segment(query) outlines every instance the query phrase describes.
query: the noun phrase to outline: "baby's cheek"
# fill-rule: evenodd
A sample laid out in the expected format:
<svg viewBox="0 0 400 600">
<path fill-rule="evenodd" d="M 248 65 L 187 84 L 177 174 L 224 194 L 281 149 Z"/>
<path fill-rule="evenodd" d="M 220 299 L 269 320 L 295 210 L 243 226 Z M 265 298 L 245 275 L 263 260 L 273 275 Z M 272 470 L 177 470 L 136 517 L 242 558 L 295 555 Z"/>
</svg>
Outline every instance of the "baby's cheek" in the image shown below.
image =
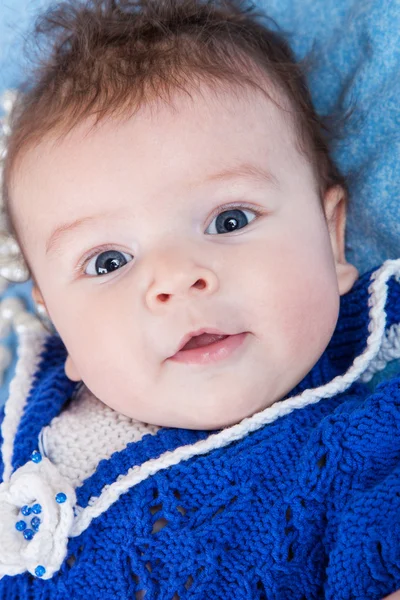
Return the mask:
<svg viewBox="0 0 400 600">
<path fill-rule="evenodd" d="M 294 386 L 305 376 L 318 360 L 324 351 L 334 331 L 338 317 L 339 301 L 335 272 L 330 262 L 310 256 L 307 250 L 295 253 L 291 241 L 280 245 L 279 265 L 273 263 L 265 265 L 265 275 L 254 289 L 254 294 L 249 295 L 250 312 L 256 335 L 261 339 L 269 359 L 273 361 L 282 383 L 286 380 L 286 387 Z"/>
<path fill-rule="evenodd" d="M 302 361 L 306 372 L 311 369 L 323 353 L 333 334 L 337 321 L 339 306 L 339 298 L 335 281 L 327 276 L 316 282 L 303 283 L 298 288 L 296 301 L 292 303 L 288 300 L 286 313 L 288 317 L 283 329 L 290 343 L 288 347 L 292 360 Z"/>
</svg>

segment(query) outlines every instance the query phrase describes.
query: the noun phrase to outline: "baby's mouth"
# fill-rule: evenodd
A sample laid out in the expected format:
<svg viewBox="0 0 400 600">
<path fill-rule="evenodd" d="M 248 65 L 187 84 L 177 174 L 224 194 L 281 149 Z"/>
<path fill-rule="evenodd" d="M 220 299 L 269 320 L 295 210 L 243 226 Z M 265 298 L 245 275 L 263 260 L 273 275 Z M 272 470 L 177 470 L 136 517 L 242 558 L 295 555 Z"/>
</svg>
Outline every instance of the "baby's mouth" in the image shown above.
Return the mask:
<svg viewBox="0 0 400 600">
<path fill-rule="evenodd" d="M 194 335 L 183 345 L 180 348 L 170 359 L 174 362 L 192 365 L 210 365 L 227 359 L 234 354 L 239 357 L 239 348 L 244 342 L 248 336 L 248 332 L 237 334 L 209 333 L 205 332 L 198 335 Z"/>
<path fill-rule="evenodd" d="M 225 338 L 230 337 L 227 335 L 223 335 L 203 333 L 203 334 L 197 336 L 193 336 L 186 344 L 181 350 L 182 351 L 188 350 L 196 348 L 210 345 Z"/>
</svg>

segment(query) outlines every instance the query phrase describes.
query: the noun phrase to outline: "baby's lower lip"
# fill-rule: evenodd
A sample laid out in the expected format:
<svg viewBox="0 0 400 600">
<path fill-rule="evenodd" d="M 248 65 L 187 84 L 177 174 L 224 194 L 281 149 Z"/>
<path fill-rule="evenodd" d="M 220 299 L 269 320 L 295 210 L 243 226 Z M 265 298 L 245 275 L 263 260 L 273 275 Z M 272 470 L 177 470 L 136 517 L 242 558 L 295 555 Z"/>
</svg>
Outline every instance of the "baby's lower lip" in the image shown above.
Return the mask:
<svg viewBox="0 0 400 600">
<path fill-rule="evenodd" d="M 169 359 L 175 362 L 180 362 L 190 364 L 205 364 L 217 362 L 227 358 L 238 348 L 243 344 L 248 334 L 248 332 L 228 336 L 225 338 L 208 345 L 187 350 L 182 350 L 178 352 Z"/>
</svg>

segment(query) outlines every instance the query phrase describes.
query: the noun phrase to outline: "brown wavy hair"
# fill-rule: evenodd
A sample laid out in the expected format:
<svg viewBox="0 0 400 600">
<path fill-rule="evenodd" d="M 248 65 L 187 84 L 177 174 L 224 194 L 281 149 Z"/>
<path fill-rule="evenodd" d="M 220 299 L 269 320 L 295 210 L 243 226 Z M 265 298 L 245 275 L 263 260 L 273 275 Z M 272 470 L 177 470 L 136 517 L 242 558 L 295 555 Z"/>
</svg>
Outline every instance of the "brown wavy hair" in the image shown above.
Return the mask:
<svg viewBox="0 0 400 600">
<path fill-rule="evenodd" d="M 2 189 L 5 220 L 10 232 L 21 246 L 12 213 L 9 186 L 14 167 L 26 151 L 50 133 L 63 136 L 86 117 L 95 116 L 95 126 L 106 116 L 130 117 L 144 104 L 159 100 L 167 102 L 177 90 L 188 93 L 202 83 L 231 91 L 248 87 L 260 91 L 287 113 L 295 129 L 298 148 L 314 169 L 316 186 L 321 200 L 328 187 L 339 184 L 347 191 L 345 179 L 331 158 L 329 146 L 336 139 L 351 112 L 346 115 L 317 116 L 306 81 L 306 76 L 313 63 L 313 52 L 297 63 L 284 33 L 272 19 L 242 0 L 73 0 L 58 3 L 39 15 L 28 38 L 31 48 L 25 53 L 31 65 L 28 78 L 22 83 L 10 117 L 11 133 L 7 141 L 7 153 L 4 163 Z M 46 46 L 44 51 L 39 48 L 43 41 Z"/>
</svg>

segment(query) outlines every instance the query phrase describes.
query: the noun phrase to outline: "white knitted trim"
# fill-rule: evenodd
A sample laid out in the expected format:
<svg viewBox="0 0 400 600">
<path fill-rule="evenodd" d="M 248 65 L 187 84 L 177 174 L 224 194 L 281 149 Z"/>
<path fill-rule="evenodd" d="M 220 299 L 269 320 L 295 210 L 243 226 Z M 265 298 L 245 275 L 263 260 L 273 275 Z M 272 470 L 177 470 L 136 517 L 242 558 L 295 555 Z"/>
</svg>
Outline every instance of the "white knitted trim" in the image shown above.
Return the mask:
<svg viewBox="0 0 400 600">
<path fill-rule="evenodd" d="M 378 353 L 367 369 L 359 379 L 363 382 L 369 382 L 377 372 L 382 371 L 389 362 L 400 358 L 400 323 L 391 326 L 387 333 L 385 335 Z"/>
<path fill-rule="evenodd" d="M 87 508 L 77 507 L 76 514 L 70 537 L 78 536 L 89 527 L 91 521 L 107 510 L 120 496 L 131 488 L 160 471 L 196 456 L 208 453 L 212 450 L 226 446 L 238 440 L 285 415 L 295 410 L 341 393 L 350 387 L 368 367 L 377 355 L 381 346 L 385 333 L 386 315 L 384 309 L 388 293 L 387 280 L 395 274 L 398 281 L 400 276 L 400 259 L 387 261 L 376 271 L 372 274 L 369 289 L 370 322 L 368 328 L 370 334 L 367 339 L 366 348 L 362 354 L 356 357 L 353 363 L 345 374 L 336 377 L 328 383 L 315 389 L 307 389 L 297 396 L 278 402 L 251 417 L 246 418 L 239 423 L 194 444 L 183 446 L 171 451 L 166 452 L 156 459 L 151 459 L 142 464 L 129 469 L 126 475 L 119 476 L 115 482 L 104 487 L 99 497 L 92 497 Z"/>
<path fill-rule="evenodd" d="M 12 471 L 12 461 L 14 440 L 33 380 L 36 371 L 41 360 L 40 356 L 44 346 L 46 337 L 50 334 L 43 329 L 39 327 L 18 332 L 17 353 L 18 359 L 15 371 L 15 375 L 10 384 L 9 393 L 9 397 L 5 405 L 5 415 L 2 424 L 1 429 L 3 440 L 1 451 L 4 468 L 3 481 L 7 482 L 10 478 Z"/>
<path fill-rule="evenodd" d="M 101 402 L 84 384 L 74 396 L 69 406 L 53 419 L 49 425 L 43 428 L 39 437 L 39 451 L 55 465 L 63 478 L 69 481 L 74 488 L 78 487 L 95 472 L 100 461 L 111 457 L 113 453 L 123 450 L 129 443 L 140 441 L 145 434 L 155 435 L 160 427 L 143 423 L 120 413 Z"/>
</svg>

